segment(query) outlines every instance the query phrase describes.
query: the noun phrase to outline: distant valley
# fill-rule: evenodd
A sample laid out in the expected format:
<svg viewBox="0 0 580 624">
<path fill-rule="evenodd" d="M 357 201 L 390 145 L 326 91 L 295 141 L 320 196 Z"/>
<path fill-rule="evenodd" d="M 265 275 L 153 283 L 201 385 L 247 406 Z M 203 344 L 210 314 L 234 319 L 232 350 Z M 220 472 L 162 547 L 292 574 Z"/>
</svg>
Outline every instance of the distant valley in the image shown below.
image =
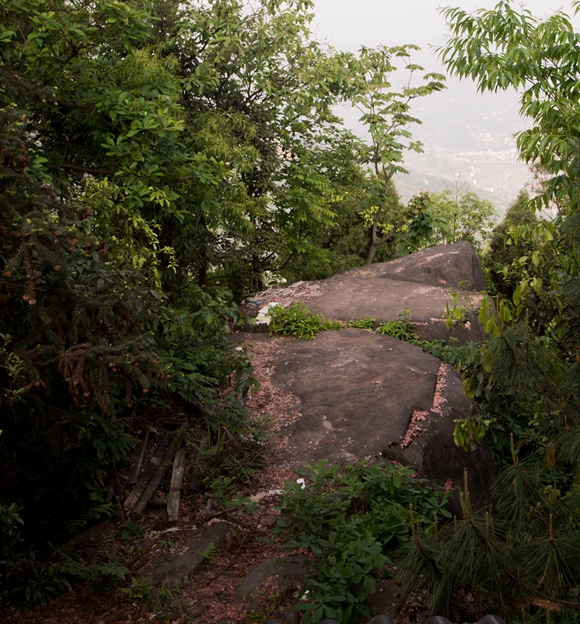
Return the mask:
<svg viewBox="0 0 580 624">
<path fill-rule="evenodd" d="M 493 94 L 477 95 L 473 84 L 450 79 L 448 89 L 423 101 L 416 114 L 424 123 L 413 128 L 413 135 L 424 143 L 424 154 L 407 153 L 406 164 L 411 173 L 407 176 L 397 176 L 397 185 L 404 200 L 420 190 L 442 191 L 455 177 L 467 181 L 472 191 L 493 202 L 502 215 L 521 189 L 530 179 L 530 173 L 526 165 L 517 159 L 518 154 L 514 134 L 525 128 L 525 122 L 518 114 L 517 95 L 513 92 Z"/>
<path fill-rule="evenodd" d="M 421 190 L 438 192 L 444 190 L 457 179 L 465 182 L 469 190 L 492 202 L 501 216 L 520 191 L 531 178 L 527 165 L 518 160 L 518 154 L 514 134 L 526 128 L 526 121 L 519 116 L 518 95 L 514 92 L 477 94 L 473 82 L 448 79 L 446 90 L 421 100 L 413 113 L 424 123 L 410 127 L 414 139 L 423 142 L 424 153 L 406 152 L 404 164 L 411 174 L 395 176 L 397 187 L 404 201 Z M 357 110 L 342 108 L 336 112 L 343 116 L 348 127 L 358 134 L 364 134 Z M 442 71 L 441 67 L 428 67 L 435 61 L 426 54 L 418 60 L 432 71 Z"/>
</svg>

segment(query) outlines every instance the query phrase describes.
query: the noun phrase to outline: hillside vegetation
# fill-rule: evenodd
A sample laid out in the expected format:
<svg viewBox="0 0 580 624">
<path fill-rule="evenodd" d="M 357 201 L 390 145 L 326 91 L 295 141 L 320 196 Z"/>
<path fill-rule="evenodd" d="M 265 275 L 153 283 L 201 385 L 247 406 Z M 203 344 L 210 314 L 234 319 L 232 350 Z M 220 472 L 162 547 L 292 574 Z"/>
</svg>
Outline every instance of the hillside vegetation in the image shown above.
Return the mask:
<svg viewBox="0 0 580 624">
<path fill-rule="evenodd" d="M 251 414 L 217 390 L 232 383 L 243 397 L 255 381 L 245 353 L 229 349 L 227 335 L 242 322 L 237 305 L 247 296 L 273 284 L 323 278 L 365 263 L 388 260 L 434 244 L 470 239 L 484 260 L 490 295 L 478 312 L 489 336 L 484 344 L 448 356 L 463 374 L 465 392 L 480 403 L 476 419 L 457 423 L 456 442 L 467 448 L 489 439 L 498 468 L 506 468 L 499 480 L 498 509 L 478 515 L 466 508 L 464 519 L 435 532 L 432 521 L 409 525 L 412 538 L 401 547 L 402 567 L 416 590 L 427 589 L 438 612 L 448 612 L 453 592 L 470 590 L 494 610 L 529 617 L 571 618 L 580 608 L 579 584 L 580 332 L 580 169 L 579 44 L 568 19 L 560 13 L 543 22 L 505 2 L 471 16 L 459 9 L 444 10 L 452 37 L 439 54 L 450 72 L 474 80 L 482 91 L 517 87 L 530 128 L 517 137 L 521 158 L 543 172 L 542 190 L 534 199 L 522 194 L 493 233 L 493 206 L 476 196 L 420 193 L 404 205 L 393 182 L 408 151 L 422 151 L 412 135 L 414 101 L 444 88 L 444 76 L 427 74 L 411 61 L 415 46 L 364 48 L 355 54 L 326 47 L 311 37 L 311 0 L 223 0 L 177 3 L 142 0 L 0 0 L 0 595 L 10 602 L 30 606 L 66 589 L 74 577 L 96 576 L 55 552 L 72 534 L 116 510 L 106 483 L 132 454 L 142 422 L 156 414 L 188 413 L 216 447 L 224 430 L 241 441 L 261 435 Z M 369 135 L 366 142 L 347 131 L 333 111 L 340 102 L 356 106 Z M 214 474 L 235 482 L 247 457 L 226 458 L 215 452 Z M 395 68 L 408 72 L 408 85 L 397 92 L 389 81 Z M 533 211 L 548 207 L 556 217 L 548 221 Z M 457 304 L 449 316 L 461 321 L 464 311 Z"/>
</svg>

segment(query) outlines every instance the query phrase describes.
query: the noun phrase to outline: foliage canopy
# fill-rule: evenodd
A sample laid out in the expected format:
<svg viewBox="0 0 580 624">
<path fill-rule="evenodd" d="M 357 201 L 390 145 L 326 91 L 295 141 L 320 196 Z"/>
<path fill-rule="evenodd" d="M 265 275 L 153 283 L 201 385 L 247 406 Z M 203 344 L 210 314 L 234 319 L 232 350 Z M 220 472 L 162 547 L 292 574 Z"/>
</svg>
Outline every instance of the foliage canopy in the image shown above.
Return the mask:
<svg viewBox="0 0 580 624">
<path fill-rule="evenodd" d="M 389 176 L 400 168 L 405 150 L 419 148 L 410 136 L 411 101 L 442 88 L 441 77 L 428 75 L 398 93 L 391 90 L 388 75 L 401 63 L 412 75 L 422 71 L 410 62 L 413 45 L 347 53 L 324 47 L 310 36 L 313 3 L 308 0 L 154 2 L 150 0 L 0 0 L 0 299 L 0 467 L 0 515 L 12 534 L 1 542 L 0 592 L 34 601 L 41 598 L 42 567 L 27 568 L 32 547 L 67 538 L 61 523 L 104 501 L 106 480 L 132 449 L 143 411 L 174 402 L 217 435 L 225 422 L 244 436 L 249 426 L 241 412 L 211 403 L 215 388 L 232 376 L 252 384 L 250 364 L 228 348 L 226 333 L 237 323 L 236 303 L 271 280 L 296 277 L 313 266 L 337 267 L 323 241 L 340 219 L 364 220 L 362 211 L 379 205 L 384 222 L 394 221 L 401 233 L 407 217 L 390 204 Z M 333 111 L 338 102 L 353 102 L 365 109 L 375 142 L 370 147 L 345 129 Z M 422 224 L 405 235 L 405 251 L 413 248 Z M 414 218 L 426 213 L 422 204 L 412 209 Z M 42 515 L 44 531 L 32 530 Z M 372 159 L 382 169 L 368 170 Z"/>
</svg>

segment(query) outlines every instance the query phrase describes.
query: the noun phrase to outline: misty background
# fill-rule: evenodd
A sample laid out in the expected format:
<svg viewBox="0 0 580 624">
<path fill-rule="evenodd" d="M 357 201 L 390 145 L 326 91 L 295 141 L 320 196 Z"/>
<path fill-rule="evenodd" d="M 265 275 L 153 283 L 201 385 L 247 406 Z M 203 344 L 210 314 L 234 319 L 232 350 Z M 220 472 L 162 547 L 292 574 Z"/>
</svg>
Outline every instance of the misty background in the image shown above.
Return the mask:
<svg viewBox="0 0 580 624">
<path fill-rule="evenodd" d="M 518 160 L 514 134 L 526 128 L 527 121 L 519 116 L 518 94 L 513 89 L 506 92 L 480 94 L 472 81 L 447 76 L 447 90 L 426 97 L 415 103 L 412 111 L 424 124 L 410 127 L 414 137 L 424 143 L 424 154 L 409 152 L 405 155 L 405 165 L 411 174 L 396 176 L 397 187 L 405 202 L 419 190 L 442 191 L 456 180 L 465 182 L 467 187 L 494 204 L 501 216 L 520 190 L 531 178 L 528 167 Z M 497 4 L 496 0 L 459 0 L 445 5 L 429 0 L 315 0 L 315 19 L 312 26 L 315 37 L 338 49 L 355 51 L 364 46 L 415 44 L 422 48 L 410 60 L 423 66 L 426 72 L 437 72 L 447 75 L 433 48 L 444 44 L 448 36 L 447 25 L 437 9 L 441 6 L 459 7 L 470 12 L 480 8 L 490 9 Z M 580 17 L 574 17 L 570 2 L 565 3 L 548 0 L 529 0 L 513 6 L 527 8 L 537 17 L 547 17 L 560 9 L 570 15 L 576 29 L 580 26 Z M 358 110 L 343 108 L 336 112 L 343 116 L 348 127 L 359 134 L 365 132 L 358 120 Z M 403 77 L 393 75 L 393 89 L 399 88 Z"/>
</svg>

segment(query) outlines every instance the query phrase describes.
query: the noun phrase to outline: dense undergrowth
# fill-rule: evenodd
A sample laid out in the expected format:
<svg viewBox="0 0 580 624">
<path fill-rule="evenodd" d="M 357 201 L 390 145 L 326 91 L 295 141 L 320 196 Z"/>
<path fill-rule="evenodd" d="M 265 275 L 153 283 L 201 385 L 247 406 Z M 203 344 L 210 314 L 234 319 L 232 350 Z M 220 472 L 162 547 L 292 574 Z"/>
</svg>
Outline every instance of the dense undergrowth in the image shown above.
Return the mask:
<svg viewBox="0 0 580 624">
<path fill-rule="evenodd" d="M 451 73 L 473 78 L 482 90 L 516 86 L 531 127 L 517 138 L 521 156 L 537 172 L 536 196 L 521 194 L 494 233 L 472 229 L 491 210 L 471 197 L 455 200 L 421 193 L 404 206 L 393 183 L 406 150 L 421 150 L 408 129 L 416 122 L 409 102 L 443 89 L 443 76 L 428 74 L 395 93 L 389 79 L 399 60 L 413 75 L 421 70 L 409 62 L 413 46 L 341 52 L 320 45 L 310 34 L 312 2 L 299 0 L 245 3 L 240 0 L 192 3 L 129 1 L 0 0 L 0 597 L 27 607 L 65 590 L 79 577 L 103 589 L 125 577 L 122 561 L 90 568 L 62 546 L 72 535 L 114 511 L 109 482 L 128 459 L 144 426 L 179 414 L 193 424 L 190 442 L 198 447 L 206 469 L 208 494 L 219 505 L 244 507 L 249 503 L 233 495 L 236 480 L 250 479 L 266 462 L 267 423 L 258 422 L 234 400 L 256 385 L 245 353 L 230 349 L 228 336 L 239 324 L 238 302 L 271 284 L 322 277 L 375 260 L 387 260 L 432 243 L 468 237 L 481 253 L 489 292 L 478 310 L 465 310 L 458 299 L 449 309 L 450 324 L 477 313 L 485 334 L 482 344 L 461 347 L 419 340 L 407 316 L 377 325 L 375 319 L 353 319 L 347 324 L 411 342 L 455 366 L 462 375 L 464 391 L 480 405 L 474 418 L 456 423 L 455 442 L 468 450 L 487 438 L 499 474 L 495 509 L 471 512 L 466 491 L 464 519 L 445 522 L 444 497 L 403 470 L 360 465 L 344 470 L 319 466 L 306 476 L 307 487 L 288 486 L 277 535 L 318 555 L 304 618 L 314 621 L 332 613 L 346 622 L 354 617 L 390 557 L 400 563 L 414 589 L 431 591 L 434 609 L 453 613 L 454 597 L 469 591 L 486 610 L 505 613 L 511 621 L 569 621 L 580 609 L 578 499 L 580 479 L 580 244 L 577 82 L 567 79 L 578 74 L 578 40 L 568 19 L 559 14 L 542 22 L 504 2 L 473 17 L 453 8 L 444 12 L 453 36 L 440 54 Z M 299 307 L 272 310 L 272 331 L 303 338 L 345 326 Z M 333 112 L 339 102 L 360 107 L 370 139 L 366 144 L 346 130 Z M 219 389 L 233 385 L 236 391 L 224 399 Z M 549 219 L 531 208 L 551 210 Z"/>
<path fill-rule="evenodd" d="M 411 539 L 411 526 L 427 525 L 431 531 L 434 519 L 452 517 L 444 505 L 450 495 L 415 477 L 412 469 L 389 464 L 385 466 L 362 462 L 344 467 L 328 466 L 322 461 L 313 467 L 300 472 L 302 479 L 287 484 L 281 503 L 281 516 L 273 533 L 288 551 L 299 550 L 314 557 L 308 575 L 301 590 L 302 601 L 295 608 L 303 613 L 302 621 L 308 624 L 326 618 L 332 618 L 345 623 L 358 621 L 359 615 L 370 616 L 365 599 L 376 590 L 376 579 L 389 577 L 392 573 L 390 554 L 399 546 Z"/>
</svg>

